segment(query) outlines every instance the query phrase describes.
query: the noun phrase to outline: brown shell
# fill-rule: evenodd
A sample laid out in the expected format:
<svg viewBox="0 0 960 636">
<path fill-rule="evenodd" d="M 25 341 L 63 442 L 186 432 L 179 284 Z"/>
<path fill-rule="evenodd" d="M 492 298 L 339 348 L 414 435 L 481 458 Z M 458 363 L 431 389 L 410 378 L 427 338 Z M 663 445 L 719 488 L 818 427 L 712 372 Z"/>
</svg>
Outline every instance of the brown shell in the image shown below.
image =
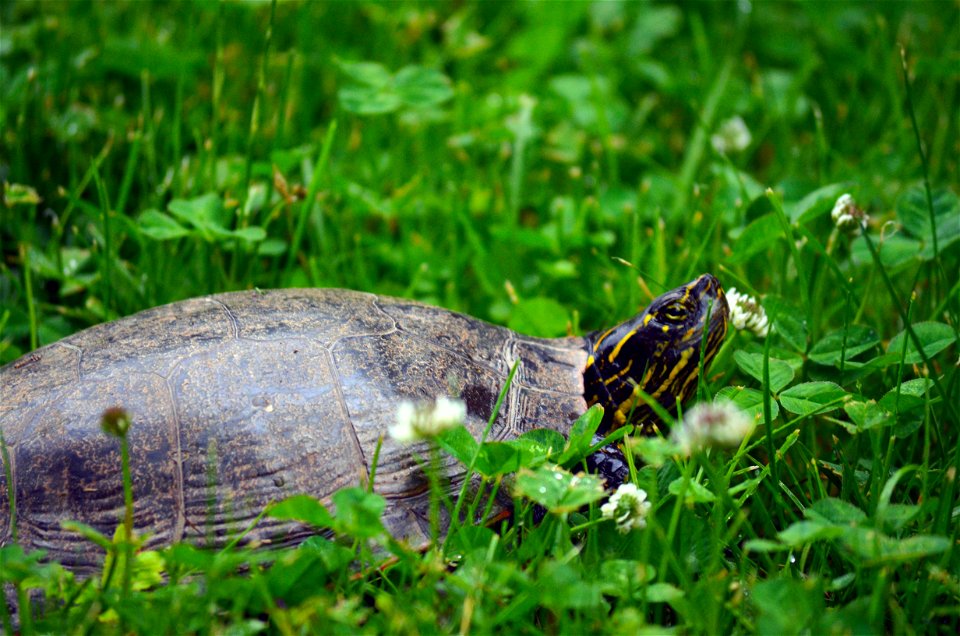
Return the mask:
<svg viewBox="0 0 960 636">
<path fill-rule="evenodd" d="M 412 302 L 349 291 L 310 289 L 222 294 L 175 303 L 92 328 L 45 347 L 0 369 L 0 424 L 8 450 L 16 501 L 19 541 L 26 549 L 48 549 L 49 557 L 82 571 L 100 562 L 103 553 L 90 542 L 60 528 L 61 520 L 78 520 L 111 536 L 123 512 L 119 441 L 100 431 L 100 416 L 110 407 L 123 407 L 134 420 L 129 434 L 136 529 L 149 536 L 148 548 L 183 540 L 223 542 L 247 526 L 269 502 L 303 492 L 327 501 L 336 490 L 365 482 L 379 436 L 384 435 L 374 486 L 388 501 L 384 524 L 397 537 L 420 543 L 427 530 L 427 483 L 412 454 L 424 448 L 400 445 L 386 435 L 400 400 L 430 400 L 443 395 L 458 395 L 468 404 L 468 428 L 479 438 L 514 360 L 523 361 L 491 433 L 491 439 L 508 439 L 534 427 L 553 427 L 563 432 L 585 409 L 582 372 L 587 356 L 583 339 L 542 340 L 526 337 L 460 314 Z M 248 539 L 289 544 L 305 538 L 308 529 L 263 519 Z M 12 539 L 5 471 L 0 472 L 0 546 Z M 453 488 L 461 483 L 461 468 L 452 459 L 445 465 Z"/>
</svg>

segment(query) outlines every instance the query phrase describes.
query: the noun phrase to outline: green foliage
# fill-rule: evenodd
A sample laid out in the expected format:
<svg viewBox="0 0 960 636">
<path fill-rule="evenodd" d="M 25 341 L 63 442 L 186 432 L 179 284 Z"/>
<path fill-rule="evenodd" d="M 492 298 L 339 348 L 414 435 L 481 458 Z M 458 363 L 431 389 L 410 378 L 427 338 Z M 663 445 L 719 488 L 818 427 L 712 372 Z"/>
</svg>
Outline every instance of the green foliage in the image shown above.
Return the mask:
<svg viewBox="0 0 960 636">
<path fill-rule="evenodd" d="M 893 355 L 904 351 L 903 362 L 907 364 L 915 364 L 922 363 L 924 356 L 929 357 L 934 356 L 953 344 L 957 338 L 956 332 L 947 324 L 935 322 L 917 322 L 912 325 L 913 329 L 917 336 L 920 347 L 916 346 L 915 341 L 911 339 L 906 331 L 900 332 L 890 340 L 886 350 Z"/>
<path fill-rule="evenodd" d="M 272 505 L 268 510 L 268 515 L 274 518 L 282 520 L 294 520 L 303 522 L 318 528 L 328 528 L 333 526 L 334 522 L 333 518 L 325 507 L 314 498 L 307 495 L 294 495 Z"/>
<path fill-rule="evenodd" d="M 362 115 L 374 115 L 394 112 L 403 107 L 424 109 L 438 106 L 452 98 L 453 94 L 449 79 L 438 71 L 415 66 L 404 67 L 394 74 L 390 74 L 383 66 L 372 62 L 358 63 L 339 62 L 339 68 L 353 83 L 340 89 L 338 95 L 341 104 L 346 111 Z"/>
<path fill-rule="evenodd" d="M 604 497 L 602 480 L 592 475 L 574 475 L 557 468 L 542 467 L 532 471 L 521 471 L 516 477 L 516 487 L 517 493 L 541 505 L 550 512 L 559 513 L 573 512 L 586 505 Z"/>
<path fill-rule="evenodd" d="M 627 436 L 632 478 L 653 503 L 646 528 L 622 535 L 600 514 L 601 481 L 581 472 L 603 415 L 590 409 L 564 437 L 547 423 L 514 439 L 480 442 L 462 427 L 443 433 L 432 450 L 474 471 L 461 499 L 451 501 L 441 474 L 427 495 L 450 523 L 445 539 L 425 549 L 392 539 L 380 520 L 388 500 L 364 488 L 347 488 L 323 503 L 303 494 L 274 504 L 265 515 L 314 527 L 319 533 L 291 550 L 233 544 L 217 552 L 185 544 L 145 549 L 147 538 L 65 523 L 107 555 L 103 570 L 85 578 L 13 544 L 0 547 L 0 581 L 17 616 L 0 607 L 4 632 L 39 633 L 636 633 L 674 628 L 690 633 L 956 633 L 960 624 L 958 347 L 960 316 L 956 58 L 960 15 L 936 3 L 671 3 L 626 2 L 417 4 L 268 2 L 92 3 L 14 2 L 0 6 L 0 363 L 85 327 L 173 300 L 231 289 L 304 286 L 347 287 L 423 300 L 541 337 L 579 335 L 633 316 L 656 294 L 706 271 L 758 299 L 773 325 L 766 339 L 736 331 L 700 380 L 698 399 L 728 398 L 756 419 L 758 428 L 740 450 L 682 455 L 673 441 Z M 858 236 L 836 228 L 830 210 L 846 192 L 869 217 Z M 711 139 L 736 116 L 746 123 L 750 139 L 739 149 Z M 512 523 L 476 523 L 512 499 Z M 12 521 L 31 514 L 11 489 L 5 497 Z"/>
</svg>

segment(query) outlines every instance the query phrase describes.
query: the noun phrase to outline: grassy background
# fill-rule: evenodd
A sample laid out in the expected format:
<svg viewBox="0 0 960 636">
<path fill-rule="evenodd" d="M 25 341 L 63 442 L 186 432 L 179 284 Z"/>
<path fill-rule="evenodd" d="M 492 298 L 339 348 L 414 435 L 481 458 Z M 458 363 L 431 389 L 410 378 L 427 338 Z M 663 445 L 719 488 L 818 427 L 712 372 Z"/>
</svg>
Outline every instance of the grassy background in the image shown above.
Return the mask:
<svg viewBox="0 0 960 636">
<path fill-rule="evenodd" d="M 839 628 L 952 632 L 958 622 L 957 471 L 958 151 L 960 16 L 955 3 L 509 3 L 70 2 L 5 2 L 0 9 L 0 176 L 5 184 L 0 224 L 0 363 L 90 325 L 166 302 L 229 289 L 304 286 L 347 287 L 421 299 L 540 336 L 587 332 L 629 317 L 661 291 L 710 270 L 729 286 L 761 296 L 779 331 L 765 342 L 739 333 L 717 361 L 703 394 L 722 392 L 764 415 L 759 441 L 700 478 L 717 493 L 741 483 L 737 498 L 715 505 L 687 501 L 666 489 L 683 471 L 672 463 L 643 473 L 660 481 L 663 527 L 642 541 L 590 530 L 585 557 L 567 557 L 556 543 L 527 540 L 534 548 L 501 548 L 494 558 L 447 571 L 426 556 L 406 555 L 399 581 L 341 581 L 333 594 L 321 584 L 302 606 L 226 609 L 213 584 L 204 588 L 215 611 L 193 606 L 170 630 L 251 620 L 250 629 L 335 624 L 373 629 L 462 628 L 570 631 L 680 624 L 694 631 L 815 628 L 829 606 Z M 665 550 L 682 568 L 656 570 L 657 594 L 598 588 L 599 565 L 612 552 L 630 564 Z M 869 242 L 836 232 L 828 215 L 836 196 L 849 190 L 870 215 Z M 848 523 L 922 546 L 867 554 L 834 529 Z M 742 116 L 753 136 L 746 149 L 719 154 L 709 140 L 723 121 Z M 819 501 L 840 501 L 862 512 L 818 516 L 808 510 Z M 194 593 L 174 589 L 137 601 L 166 608 Z M 567 606 L 558 590 L 596 590 L 584 606 Z M 791 376 L 779 388 L 756 369 L 761 360 Z M 809 402 L 830 404 L 818 413 L 781 399 L 781 388 Z M 729 534 L 700 527 L 736 519 Z M 554 591 L 537 586 L 543 577 L 557 582 Z M 745 550 L 747 539 L 773 541 Z M 910 85 L 903 82 L 902 43 Z"/>
<path fill-rule="evenodd" d="M 908 45 L 917 112 L 935 185 L 954 182 L 957 172 L 957 84 L 949 80 L 955 63 L 957 14 L 942 4 L 759 3 L 751 12 L 703 3 L 684 12 L 673 6 L 571 3 L 556 11 L 539 4 L 424 5 L 279 3 L 272 19 L 270 3 L 121 3 L 42 2 L 5 4 L 3 47 L 3 178 L 36 188 L 40 204 L 9 206 L 3 212 L 2 304 L 11 311 L 4 330 L 4 361 L 28 349 L 29 322 L 20 245 L 30 258 L 41 344 L 96 322 L 188 296 L 253 286 L 342 286 L 416 297 L 504 323 L 516 312 L 503 285 L 509 279 L 519 298 L 547 297 L 588 328 L 598 328 L 636 312 L 650 297 L 636 282 L 636 271 L 610 259 L 619 256 L 640 268 L 653 294 L 726 261 L 740 229 L 765 210 L 750 206 L 765 186 L 794 201 L 823 185 L 847 182 L 881 226 L 900 195 L 923 175 L 905 102 L 897 42 Z M 392 73 L 409 64 L 441 70 L 454 90 L 450 101 L 362 117 L 344 109 L 337 92 L 357 83 L 338 63 L 377 61 Z M 161 242 L 136 228 L 145 212 L 211 193 L 222 196 L 219 224 L 230 230 L 253 226 L 266 230 L 265 241 L 237 241 L 203 231 Z M 730 269 L 757 290 L 799 300 L 780 249 Z M 754 136 L 750 147 L 727 160 L 712 151 L 708 138 L 721 120 L 742 115 Z M 309 187 L 334 121 L 313 204 L 275 199 L 274 172 L 292 186 Z M 881 334 L 893 331 L 888 307 L 870 303 L 867 319 Z M 523 95 L 536 101 L 527 117 L 521 117 Z M 532 328 L 555 336 L 560 323 Z M 830 227 L 825 217 L 813 226 L 822 236 Z M 290 246 L 303 223 L 298 251 Z"/>
</svg>

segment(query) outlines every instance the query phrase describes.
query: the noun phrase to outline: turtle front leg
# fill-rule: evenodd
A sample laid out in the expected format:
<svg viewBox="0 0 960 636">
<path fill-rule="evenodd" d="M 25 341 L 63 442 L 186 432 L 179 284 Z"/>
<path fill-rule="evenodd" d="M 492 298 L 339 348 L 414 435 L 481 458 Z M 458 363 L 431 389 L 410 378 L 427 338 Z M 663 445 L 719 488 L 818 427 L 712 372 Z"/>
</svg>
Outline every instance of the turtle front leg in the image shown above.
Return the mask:
<svg viewBox="0 0 960 636">
<path fill-rule="evenodd" d="M 623 452 L 617 444 L 611 444 L 601 448 L 586 458 L 586 464 L 589 472 L 599 475 L 605 479 L 607 491 L 612 491 L 630 479 L 629 465 Z M 603 441 L 603 435 L 594 435 L 591 441 L 592 444 L 597 444 Z"/>
</svg>

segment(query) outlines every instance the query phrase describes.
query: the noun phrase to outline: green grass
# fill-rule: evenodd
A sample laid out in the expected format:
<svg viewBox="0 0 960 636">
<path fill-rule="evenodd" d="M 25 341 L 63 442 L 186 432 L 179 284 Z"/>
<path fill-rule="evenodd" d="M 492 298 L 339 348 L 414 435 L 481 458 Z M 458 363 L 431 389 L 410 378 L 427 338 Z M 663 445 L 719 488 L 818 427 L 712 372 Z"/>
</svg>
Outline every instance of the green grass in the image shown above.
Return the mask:
<svg viewBox="0 0 960 636">
<path fill-rule="evenodd" d="M 96 323 L 183 298 L 232 289 L 305 286 L 347 287 L 423 300 L 543 337 L 587 332 L 625 320 L 662 291 L 710 270 L 729 288 L 759 296 L 776 329 L 767 339 L 733 333 L 710 370 L 698 399 L 724 394 L 761 419 L 755 434 L 737 451 L 658 459 L 655 445 L 638 445 L 636 479 L 656 506 L 646 529 L 621 536 L 593 505 L 576 513 L 557 503 L 538 525 L 518 485 L 521 523 L 501 533 L 457 526 L 443 546 L 421 553 L 400 548 L 378 533 L 378 496 L 346 490 L 334 520 L 303 502 L 286 513 L 335 528 L 342 541 L 313 540 L 300 551 L 210 553 L 188 546 L 140 554 L 131 570 L 122 529 L 113 539 L 85 533 L 111 550 L 103 576 L 83 581 L 12 546 L 2 548 L 4 586 L 21 602 L 22 632 L 484 632 L 555 633 L 663 631 L 703 633 L 956 633 L 960 627 L 958 314 L 960 306 L 958 11 L 951 3 L 775 3 L 634 4 L 193 2 L 170 3 L 4 2 L 0 9 L 0 173 L 5 191 L 0 221 L 0 363 Z M 850 237 L 834 228 L 829 210 L 848 191 L 871 217 L 864 236 Z M 721 123 L 742 116 L 753 137 L 747 148 L 721 155 L 710 142 Z M 390 568 L 374 567 L 385 550 L 394 552 Z M 495 485 L 497 467 L 475 465 Z"/>
</svg>

